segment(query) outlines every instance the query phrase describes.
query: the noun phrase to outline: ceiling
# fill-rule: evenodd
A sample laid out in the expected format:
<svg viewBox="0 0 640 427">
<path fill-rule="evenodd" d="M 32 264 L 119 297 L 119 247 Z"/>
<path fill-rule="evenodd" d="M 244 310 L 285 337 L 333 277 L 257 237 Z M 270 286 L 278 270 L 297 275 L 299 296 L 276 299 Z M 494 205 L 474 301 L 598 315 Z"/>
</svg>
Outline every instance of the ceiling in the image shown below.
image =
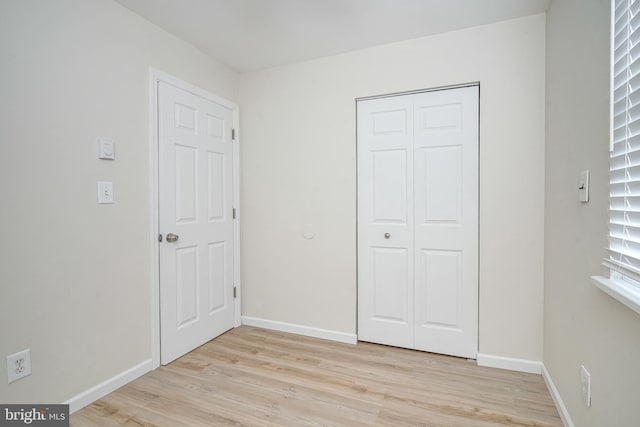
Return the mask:
<svg viewBox="0 0 640 427">
<path fill-rule="evenodd" d="M 114 0 L 144 18 L 195 46 L 208 55 L 225 63 L 240 72 L 252 71 L 408 39 L 540 13 L 546 10 L 549 0 Z"/>
</svg>

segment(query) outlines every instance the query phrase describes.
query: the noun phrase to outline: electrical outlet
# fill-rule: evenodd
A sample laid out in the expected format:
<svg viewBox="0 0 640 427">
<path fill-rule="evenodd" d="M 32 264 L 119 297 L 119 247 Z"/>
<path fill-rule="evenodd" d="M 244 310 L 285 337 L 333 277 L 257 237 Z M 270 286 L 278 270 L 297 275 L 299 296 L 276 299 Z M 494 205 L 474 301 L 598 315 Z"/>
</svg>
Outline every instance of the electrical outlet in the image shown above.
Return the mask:
<svg viewBox="0 0 640 427">
<path fill-rule="evenodd" d="M 582 399 L 589 408 L 591 405 L 591 375 L 582 364 L 581 369 L 581 391 Z"/>
<path fill-rule="evenodd" d="M 7 357 L 7 369 L 8 383 L 11 383 L 19 379 L 31 374 L 30 348 L 8 356 Z"/>
</svg>

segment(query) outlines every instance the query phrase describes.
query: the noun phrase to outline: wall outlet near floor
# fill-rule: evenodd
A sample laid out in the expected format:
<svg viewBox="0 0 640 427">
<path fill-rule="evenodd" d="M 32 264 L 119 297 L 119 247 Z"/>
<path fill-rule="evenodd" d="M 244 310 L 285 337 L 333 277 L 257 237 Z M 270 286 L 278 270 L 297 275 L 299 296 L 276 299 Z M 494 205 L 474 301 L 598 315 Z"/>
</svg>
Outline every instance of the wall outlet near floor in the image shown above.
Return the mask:
<svg viewBox="0 0 640 427">
<path fill-rule="evenodd" d="M 7 356 L 7 369 L 8 383 L 11 383 L 19 379 L 31 374 L 30 348 Z"/>
<path fill-rule="evenodd" d="M 582 364 L 581 367 L 581 391 L 582 399 L 589 408 L 591 405 L 591 375 Z"/>
</svg>

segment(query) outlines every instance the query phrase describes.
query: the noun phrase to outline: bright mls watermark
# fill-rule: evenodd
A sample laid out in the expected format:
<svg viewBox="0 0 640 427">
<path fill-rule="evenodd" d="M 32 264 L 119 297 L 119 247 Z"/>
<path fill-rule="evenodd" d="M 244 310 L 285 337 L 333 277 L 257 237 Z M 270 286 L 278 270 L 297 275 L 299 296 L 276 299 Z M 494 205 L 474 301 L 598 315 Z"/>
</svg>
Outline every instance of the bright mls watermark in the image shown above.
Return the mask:
<svg viewBox="0 0 640 427">
<path fill-rule="evenodd" d="M 50 427 L 69 427 L 69 405 L 59 404 L 52 405 L 10 404 L 6 405 L 0 404 L 0 427 L 9 426 L 23 426 L 27 425 L 31 426 Z"/>
</svg>

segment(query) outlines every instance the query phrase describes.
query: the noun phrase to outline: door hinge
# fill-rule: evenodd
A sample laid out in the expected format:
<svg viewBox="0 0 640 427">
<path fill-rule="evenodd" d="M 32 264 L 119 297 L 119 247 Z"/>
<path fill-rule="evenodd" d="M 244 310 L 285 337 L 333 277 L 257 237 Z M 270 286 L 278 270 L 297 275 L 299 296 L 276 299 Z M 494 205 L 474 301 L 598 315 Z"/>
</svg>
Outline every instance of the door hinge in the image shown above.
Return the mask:
<svg viewBox="0 0 640 427">
<path fill-rule="evenodd" d="M 236 210 L 235 206 L 232 210 L 232 218 L 235 219 L 236 217 Z"/>
<path fill-rule="evenodd" d="M 235 140 L 235 128 L 232 128 L 231 131 L 231 139 L 234 140 Z"/>
<path fill-rule="evenodd" d="M 233 288 L 233 298 L 236 298 L 237 296 L 237 289 L 235 285 Z"/>
<path fill-rule="evenodd" d="M 158 237 L 158 242 L 162 242 L 163 238 L 162 234 L 159 234 Z"/>
</svg>

